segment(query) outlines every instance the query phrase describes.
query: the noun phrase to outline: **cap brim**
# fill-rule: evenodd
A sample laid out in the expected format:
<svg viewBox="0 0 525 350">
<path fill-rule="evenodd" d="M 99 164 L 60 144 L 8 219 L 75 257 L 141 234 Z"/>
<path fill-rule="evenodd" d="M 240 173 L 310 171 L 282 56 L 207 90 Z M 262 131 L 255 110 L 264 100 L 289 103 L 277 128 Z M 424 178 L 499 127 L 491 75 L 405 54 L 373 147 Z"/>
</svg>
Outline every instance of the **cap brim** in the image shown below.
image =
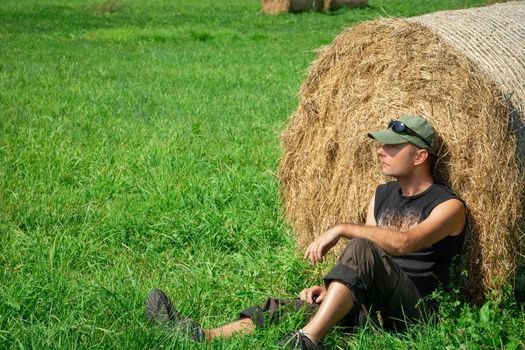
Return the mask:
<svg viewBox="0 0 525 350">
<path fill-rule="evenodd" d="M 388 130 L 384 130 L 367 133 L 369 137 L 375 139 L 380 142 L 384 144 L 399 144 L 411 142 L 401 134 L 396 133 L 390 129 L 386 129 Z"/>
</svg>

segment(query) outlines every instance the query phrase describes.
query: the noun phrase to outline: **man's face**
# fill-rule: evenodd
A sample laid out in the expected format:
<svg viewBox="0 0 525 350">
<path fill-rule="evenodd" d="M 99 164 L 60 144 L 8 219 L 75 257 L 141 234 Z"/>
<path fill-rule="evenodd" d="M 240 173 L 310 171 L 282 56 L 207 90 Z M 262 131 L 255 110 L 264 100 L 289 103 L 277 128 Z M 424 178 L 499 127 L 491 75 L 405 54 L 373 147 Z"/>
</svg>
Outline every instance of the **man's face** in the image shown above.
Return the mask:
<svg viewBox="0 0 525 350">
<path fill-rule="evenodd" d="M 408 143 L 392 145 L 390 144 L 385 144 L 380 147 L 377 152 L 382 169 L 383 174 L 388 176 L 399 177 L 410 175 L 413 170 L 416 153 L 416 149 Z"/>
</svg>

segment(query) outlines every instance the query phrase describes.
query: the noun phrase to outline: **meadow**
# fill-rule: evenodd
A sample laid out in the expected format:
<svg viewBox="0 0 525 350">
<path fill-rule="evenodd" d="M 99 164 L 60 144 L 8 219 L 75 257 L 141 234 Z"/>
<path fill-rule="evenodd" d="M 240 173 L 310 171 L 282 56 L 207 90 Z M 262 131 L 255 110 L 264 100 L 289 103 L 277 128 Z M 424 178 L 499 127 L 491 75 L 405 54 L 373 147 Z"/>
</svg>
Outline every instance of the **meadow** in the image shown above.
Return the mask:
<svg viewBox="0 0 525 350">
<path fill-rule="evenodd" d="M 379 16 L 412 16 L 433 11 L 485 5 L 486 0 L 369 0 L 369 8 L 326 13 L 268 16 L 261 14 L 258 0 L 149 1 L 127 0 L 91 1 L 5 0 L 0 3 L 0 303 L 0 348 L 70 349 L 74 348 L 269 349 L 284 335 L 303 323 L 298 315 L 268 329 L 258 329 L 249 336 L 197 345 L 177 334 L 145 323 L 144 300 L 150 288 L 160 287 L 170 295 L 179 310 L 210 328 L 236 318 L 239 310 L 263 301 L 266 296 L 293 297 L 303 288 L 319 283 L 335 257 L 316 267 L 304 262 L 290 227 L 284 223 L 275 175 L 280 155 L 279 135 L 298 102 L 298 89 L 318 48 L 327 44 L 346 27 Z M 366 325 L 351 336 L 332 331 L 324 342 L 327 348 L 525 349 L 524 305 L 515 301 L 510 290 L 479 307 L 465 302 L 458 291 L 441 295 L 440 324 L 418 324 L 405 333 L 391 333 Z"/>
</svg>

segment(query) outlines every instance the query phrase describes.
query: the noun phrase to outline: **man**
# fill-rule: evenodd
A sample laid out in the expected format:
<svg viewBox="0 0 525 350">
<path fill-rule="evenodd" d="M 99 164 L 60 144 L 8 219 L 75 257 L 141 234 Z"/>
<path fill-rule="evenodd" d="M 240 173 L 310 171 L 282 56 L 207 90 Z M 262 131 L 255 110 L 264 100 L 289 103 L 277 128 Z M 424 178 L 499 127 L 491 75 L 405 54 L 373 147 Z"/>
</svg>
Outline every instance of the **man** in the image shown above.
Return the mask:
<svg viewBox="0 0 525 350">
<path fill-rule="evenodd" d="M 365 224 L 339 224 L 329 229 L 312 242 L 305 251 L 304 258 L 314 263 L 321 261 L 327 252 L 343 237 L 349 241 L 337 264 L 324 278 L 324 285 L 304 289 L 299 295 L 299 299 L 294 301 L 269 298 L 264 304 L 245 309 L 237 321 L 215 329 L 203 329 L 195 322 L 177 313 L 168 298 L 158 289 L 153 290 L 146 301 L 146 313 L 149 320 L 169 322 L 196 340 L 210 340 L 216 337 L 228 337 L 237 332 L 249 333 L 256 326 L 262 326 L 277 319 L 286 306 L 296 309 L 305 306 L 315 314 L 303 328 L 288 335 L 281 344 L 297 349 L 320 349 L 320 341 L 334 325 L 352 326 L 358 323 L 363 309 L 368 310 L 370 315 L 379 310 L 385 328 L 401 329 L 407 322 L 424 319 L 433 313 L 433 306 L 423 299 L 441 284 L 448 284 L 450 267 L 454 257 L 460 253 L 463 243 L 466 214 L 465 204 L 445 186 L 433 181 L 431 156 L 435 155 L 437 146 L 434 128 L 426 119 L 416 116 L 403 116 L 399 120 L 391 121 L 386 130 L 373 132 L 367 135 L 383 143 L 377 152 L 383 173 L 397 180 L 380 185 L 371 199 Z"/>
</svg>

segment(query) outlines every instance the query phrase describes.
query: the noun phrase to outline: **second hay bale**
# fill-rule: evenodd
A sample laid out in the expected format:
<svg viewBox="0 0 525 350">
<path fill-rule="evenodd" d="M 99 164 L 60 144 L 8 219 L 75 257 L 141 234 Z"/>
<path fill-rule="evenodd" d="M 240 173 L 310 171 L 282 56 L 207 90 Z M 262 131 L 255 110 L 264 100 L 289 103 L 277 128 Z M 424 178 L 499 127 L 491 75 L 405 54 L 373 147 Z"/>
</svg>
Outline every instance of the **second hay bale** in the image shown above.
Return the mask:
<svg viewBox="0 0 525 350">
<path fill-rule="evenodd" d="M 325 0 L 325 2 L 324 6 L 325 10 L 330 10 L 335 11 L 344 7 L 353 8 L 364 8 L 368 6 L 368 0 Z"/>
<path fill-rule="evenodd" d="M 324 0 L 262 0 L 262 6 L 263 12 L 269 14 L 276 14 L 286 12 L 301 12 L 318 11 L 322 11 L 324 6 Z"/>
<path fill-rule="evenodd" d="M 262 11 L 267 14 L 276 14 L 280 13 L 287 12 L 290 10 L 290 0 L 262 0 Z"/>
<path fill-rule="evenodd" d="M 326 10 L 336 10 L 345 7 L 366 7 L 368 2 L 367 0 L 262 0 L 262 6 L 263 12 L 269 14 L 275 14 L 287 12 L 309 12 L 314 11 L 316 12 Z"/>
<path fill-rule="evenodd" d="M 322 11 L 323 9 L 324 4 L 323 0 L 291 0 L 290 3 L 290 11 L 293 12 L 305 12 L 316 11 L 314 12 Z"/>
</svg>

